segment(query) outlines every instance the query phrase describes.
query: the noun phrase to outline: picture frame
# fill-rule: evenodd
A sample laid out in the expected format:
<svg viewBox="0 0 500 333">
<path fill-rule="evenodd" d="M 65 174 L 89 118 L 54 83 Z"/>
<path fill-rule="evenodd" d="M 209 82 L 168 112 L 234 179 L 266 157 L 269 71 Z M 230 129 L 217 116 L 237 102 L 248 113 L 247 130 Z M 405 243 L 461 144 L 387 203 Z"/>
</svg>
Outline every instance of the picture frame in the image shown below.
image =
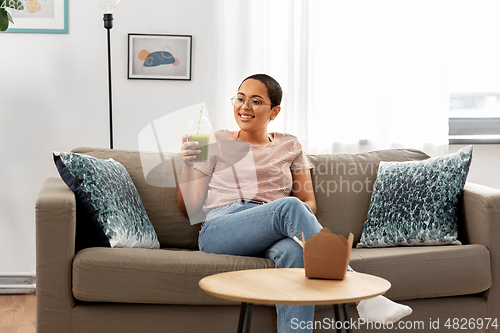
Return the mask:
<svg viewBox="0 0 500 333">
<path fill-rule="evenodd" d="M 21 0 L 24 6 L 24 10 L 20 11 L 12 10 L 9 11 L 14 21 L 5 32 L 16 33 L 59 33 L 63 34 L 68 33 L 68 0 Z M 0 5 L 4 2 L 9 0 L 0 0 Z"/>
<path fill-rule="evenodd" d="M 128 79 L 178 80 L 191 80 L 192 42 L 192 35 L 186 35 L 146 34 L 128 33 Z"/>
</svg>

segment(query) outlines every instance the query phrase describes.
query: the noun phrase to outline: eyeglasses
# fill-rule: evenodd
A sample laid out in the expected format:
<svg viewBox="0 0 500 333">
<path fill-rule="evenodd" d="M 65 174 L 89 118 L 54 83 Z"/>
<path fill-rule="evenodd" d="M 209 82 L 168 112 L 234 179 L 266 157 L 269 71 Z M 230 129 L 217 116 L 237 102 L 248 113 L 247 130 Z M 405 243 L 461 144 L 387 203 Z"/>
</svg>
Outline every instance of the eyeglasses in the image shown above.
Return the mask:
<svg viewBox="0 0 500 333">
<path fill-rule="evenodd" d="M 241 97 L 236 96 L 232 98 L 231 97 L 232 105 L 236 108 L 240 108 L 244 105 L 245 101 L 248 101 L 248 104 L 250 108 L 254 111 L 258 110 L 259 109 L 261 105 L 277 105 L 273 103 L 264 103 L 261 101 L 255 98 L 246 99 Z"/>
</svg>

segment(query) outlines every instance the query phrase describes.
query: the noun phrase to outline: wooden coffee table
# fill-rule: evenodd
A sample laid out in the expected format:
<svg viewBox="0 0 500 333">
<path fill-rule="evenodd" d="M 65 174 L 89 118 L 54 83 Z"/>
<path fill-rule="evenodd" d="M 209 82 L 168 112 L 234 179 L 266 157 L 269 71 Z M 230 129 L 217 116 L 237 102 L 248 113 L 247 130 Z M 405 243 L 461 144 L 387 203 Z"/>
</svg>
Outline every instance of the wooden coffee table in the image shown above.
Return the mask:
<svg viewBox="0 0 500 333">
<path fill-rule="evenodd" d="M 347 309 L 347 304 L 378 296 L 383 294 L 392 286 L 387 280 L 368 274 L 348 272 L 343 280 L 333 280 L 311 279 L 305 277 L 305 272 L 303 268 L 273 268 L 269 269 L 260 269 L 233 271 L 208 276 L 199 281 L 199 286 L 207 293 L 217 297 L 242 303 L 238 328 L 239 333 L 243 331 L 245 325 L 245 332 L 249 333 L 252 308 L 253 304 L 274 305 L 278 304 L 289 305 L 334 305 L 336 320 L 340 320 L 339 315 L 338 304 L 343 304 L 345 320 L 350 321 Z"/>
</svg>

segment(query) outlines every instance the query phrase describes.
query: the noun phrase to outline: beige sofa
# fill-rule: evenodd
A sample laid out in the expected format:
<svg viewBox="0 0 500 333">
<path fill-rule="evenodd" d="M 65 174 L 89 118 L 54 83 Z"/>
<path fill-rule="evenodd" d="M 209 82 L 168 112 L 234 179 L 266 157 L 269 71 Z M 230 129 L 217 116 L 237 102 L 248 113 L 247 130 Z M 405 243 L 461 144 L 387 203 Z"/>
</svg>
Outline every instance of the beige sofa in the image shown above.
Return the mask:
<svg viewBox="0 0 500 333">
<path fill-rule="evenodd" d="M 272 261 L 258 258 L 208 254 L 198 251 L 197 240 L 200 224 L 192 225 L 177 209 L 177 187 L 154 187 L 147 184 L 143 175 L 139 151 L 80 148 L 73 151 L 101 158 L 112 158 L 124 164 L 136 186 L 161 244 L 161 250 L 109 248 L 87 248 L 75 254 L 76 207 L 74 194 L 59 177 L 46 179 L 36 202 L 37 270 L 37 333 L 44 333 L 211 332 L 236 332 L 239 315 L 239 304 L 209 296 L 199 288 L 198 281 L 207 275 L 232 270 L 275 267 Z M 412 331 L 428 332 L 433 324 L 433 332 L 450 331 L 445 323 L 463 325 L 465 318 L 479 325 L 479 318 L 500 318 L 500 190 L 467 183 L 460 203 L 459 224 L 459 237 L 464 245 L 362 249 L 352 249 L 351 264 L 354 269 L 386 278 L 393 284 L 385 296 L 413 307 L 414 312 L 403 323 L 407 327 L 420 328 Z M 398 149 L 351 155 L 311 155 L 310 159 L 316 166 L 313 176 L 317 202 L 317 216 L 320 222 L 334 232 L 343 234 L 354 233 L 356 243 L 359 239 L 367 213 L 379 161 L 423 160 L 429 157 L 420 151 Z M 252 332 L 276 332 L 276 308 L 269 306 L 254 306 Z M 316 320 L 333 318 L 333 308 L 323 306 L 316 309 Z M 367 326 L 360 326 L 355 332 L 373 331 Z M 350 309 L 354 322 L 358 316 L 352 304 Z M 488 332 L 483 328 L 468 331 Z M 318 329 L 314 332 L 334 331 Z"/>
</svg>

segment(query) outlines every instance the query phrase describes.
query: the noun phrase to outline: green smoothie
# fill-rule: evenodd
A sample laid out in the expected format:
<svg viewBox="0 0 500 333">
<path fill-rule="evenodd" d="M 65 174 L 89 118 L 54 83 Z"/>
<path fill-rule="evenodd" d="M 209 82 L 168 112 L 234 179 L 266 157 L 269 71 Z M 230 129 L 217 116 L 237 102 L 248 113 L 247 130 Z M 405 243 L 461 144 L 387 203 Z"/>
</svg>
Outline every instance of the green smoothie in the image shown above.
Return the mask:
<svg viewBox="0 0 500 333">
<path fill-rule="evenodd" d="M 208 149 L 210 134 L 200 135 L 193 134 L 189 140 L 190 141 L 198 141 L 200 145 L 189 148 L 192 150 L 201 150 L 201 153 L 197 155 L 196 159 L 192 160 L 194 162 L 206 162 L 208 157 Z"/>
</svg>

